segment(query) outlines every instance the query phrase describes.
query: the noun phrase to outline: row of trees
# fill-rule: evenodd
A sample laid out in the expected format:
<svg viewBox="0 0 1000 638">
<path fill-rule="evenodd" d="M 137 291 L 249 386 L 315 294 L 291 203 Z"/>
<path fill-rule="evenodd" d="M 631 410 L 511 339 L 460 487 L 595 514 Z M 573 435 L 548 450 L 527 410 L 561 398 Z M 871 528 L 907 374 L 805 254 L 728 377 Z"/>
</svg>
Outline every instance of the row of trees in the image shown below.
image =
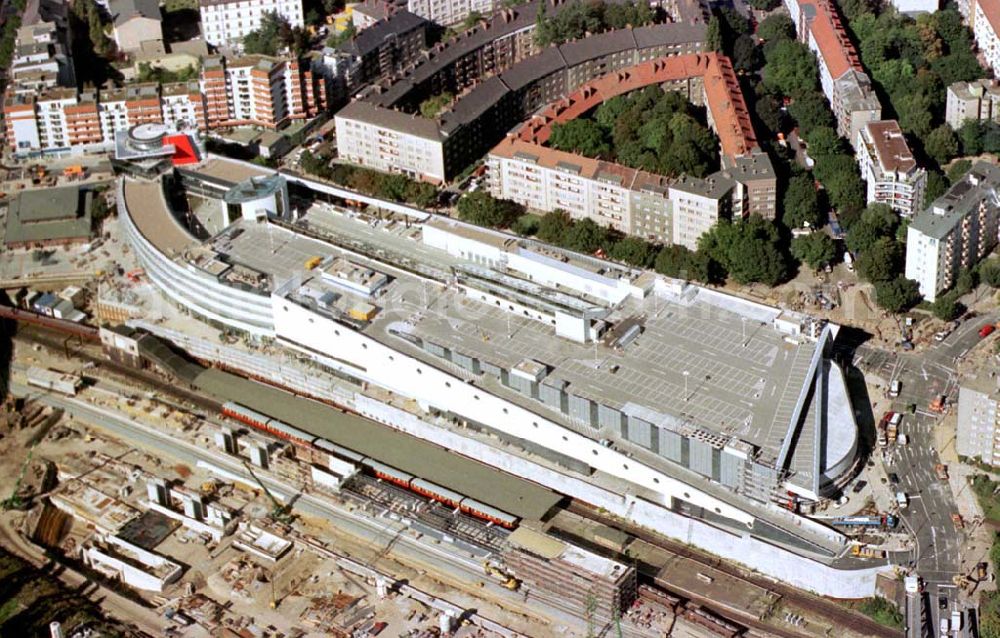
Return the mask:
<svg viewBox="0 0 1000 638">
<path fill-rule="evenodd" d="M 368 195 L 397 202 L 405 202 L 421 208 L 431 207 L 438 201 L 439 193 L 433 185 L 423 182 L 418 182 L 402 175 L 382 173 L 374 170 L 337 163 L 333 164 L 326 160 L 305 150 L 300 157 L 300 166 L 307 173 Z"/>
<path fill-rule="evenodd" d="M 679 93 L 665 91 L 658 86 L 650 86 L 625 95 L 613 97 L 596 108 L 592 117 L 577 118 L 566 123 L 554 125 L 548 144 L 557 149 L 609 160 L 635 168 L 668 176 L 686 175 L 703 176 L 718 169 L 718 139 L 702 122 L 705 116 Z"/>
<path fill-rule="evenodd" d="M 652 267 L 661 274 L 707 283 L 722 283 L 729 277 L 740 284 L 761 283 L 773 286 L 786 279 L 794 266 L 783 247 L 783 242 L 778 226 L 757 216 L 738 222 L 721 221 L 700 239 L 698 250 L 693 251 L 678 245 L 664 247 L 602 227 L 589 219 L 574 220 L 564 211 L 556 210 L 539 217 L 526 213 L 523 207 L 511 201 L 497 199 L 482 191 L 464 195 L 457 204 L 458 214 L 465 221 L 494 228 L 509 229 L 523 236 L 533 236 L 542 241 L 585 254 L 602 254 L 612 259 L 638 267 Z M 832 260 L 832 239 L 829 254 L 826 261 Z"/>
<path fill-rule="evenodd" d="M 599 0 L 595 2 L 576 2 L 563 7 L 557 14 L 550 17 L 547 13 L 547 4 L 542 4 L 538 14 L 534 36 L 536 43 L 543 47 L 553 44 L 559 44 L 581 38 L 588 34 L 594 34 L 606 31 L 624 28 L 629 25 L 636 27 L 652 23 L 660 18 L 658 11 L 651 8 L 649 3 L 637 0 L 621 4 L 604 2 Z"/>
</svg>

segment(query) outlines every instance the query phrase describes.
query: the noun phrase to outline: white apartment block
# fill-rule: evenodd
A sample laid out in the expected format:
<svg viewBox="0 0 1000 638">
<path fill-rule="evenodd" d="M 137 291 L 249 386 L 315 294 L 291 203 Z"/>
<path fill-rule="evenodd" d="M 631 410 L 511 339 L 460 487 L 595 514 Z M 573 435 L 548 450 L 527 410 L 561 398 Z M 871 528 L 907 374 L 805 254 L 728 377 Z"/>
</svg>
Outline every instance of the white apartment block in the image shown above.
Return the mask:
<svg viewBox="0 0 1000 638">
<path fill-rule="evenodd" d="M 719 173 L 704 179 L 684 177 L 675 180 L 611 163 L 583 157 L 508 137 L 490 152 L 487 162 L 487 173 L 490 192 L 494 197 L 511 200 L 539 212 L 564 211 L 573 219 L 589 219 L 602 226 L 664 244 L 678 244 L 696 250 L 698 239 L 721 219 L 730 217 L 735 181 Z"/>
<path fill-rule="evenodd" d="M 495 0 L 408 0 L 407 7 L 409 11 L 430 21 L 443 25 L 452 25 L 464 21 L 466 17 L 475 12 L 483 16 L 488 17 L 492 15 L 496 4 Z"/>
<path fill-rule="evenodd" d="M 731 199 L 730 195 L 736 183 L 719 174 L 703 179 L 686 177 L 670 182 L 670 199 L 672 206 L 673 230 L 671 243 L 681 245 L 693 250 L 697 249 L 699 239 L 722 219 L 730 216 Z"/>
<path fill-rule="evenodd" d="M 952 287 L 960 272 L 973 266 L 990 253 L 998 243 L 998 230 L 1000 226 L 1000 167 L 984 162 L 977 162 L 966 175 L 926 209 L 914 217 L 907 231 L 905 277 L 919 283 L 920 292 L 927 301 L 933 302 L 940 293 Z"/>
<path fill-rule="evenodd" d="M 926 171 L 918 165 L 897 122 L 893 120 L 873 121 L 862 128 L 855 145 L 860 172 L 867 185 L 867 203 L 885 203 L 902 216 L 910 217 L 923 209 L 926 180 Z"/>
<path fill-rule="evenodd" d="M 972 459 L 977 458 L 988 465 L 1000 466 L 1000 380 L 995 371 L 988 376 L 982 376 L 962 384 L 959 392 L 956 437 L 956 450 L 959 455 Z"/>
<path fill-rule="evenodd" d="M 386 172 L 401 173 L 410 177 L 443 183 L 446 179 L 444 145 L 436 122 L 419 116 L 378 108 L 361 101 L 353 101 L 335 115 L 338 154 L 342 159 Z"/>
<path fill-rule="evenodd" d="M 1000 73 L 1000 3 L 996 0 L 972 0 L 970 24 L 976 44 L 987 65 L 995 74 Z"/>
<path fill-rule="evenodd" d="M 304 27 L 302 0 L 200 0 L 199 5 L 201 22 L 204 40 L 209 44 L 215 46 L 238 46 L 245 35 L 258 28 L 264 15 L 270 13 L 276 13 L 282 16 L 294 27 Z"/>
<path fill-rule="evenodd" d="M 953 129 L 957 130 L 966 122 L 972 120 L 992 120 L 1000 123 L 1000 81 L 993 79 L 982 79 L 971 82 L 955 82 L 947 88 L 946 117 L 946 123 Z"/>
</svg>

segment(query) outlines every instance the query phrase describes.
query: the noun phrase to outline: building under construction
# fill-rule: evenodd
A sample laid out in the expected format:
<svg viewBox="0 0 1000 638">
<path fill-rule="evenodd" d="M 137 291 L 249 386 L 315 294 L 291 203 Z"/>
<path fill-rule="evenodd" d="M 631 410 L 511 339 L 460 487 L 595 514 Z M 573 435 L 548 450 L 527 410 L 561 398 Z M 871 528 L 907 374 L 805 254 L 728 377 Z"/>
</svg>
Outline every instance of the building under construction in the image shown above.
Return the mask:
<svg viewBox="0 0 1000 638">
<path fill-rule="evenodd" d="M 516 578 L 526 585 L 538 596 L 547 598 L 550 603 L 577 613 L 583 612 L 592 619 L 610 620 L 622 616 L 636 598 L 637 590 L 636 572 L 634 568 L 601 556 L 522 526 L 509 535 L 504 561 Z"/>
</svg>

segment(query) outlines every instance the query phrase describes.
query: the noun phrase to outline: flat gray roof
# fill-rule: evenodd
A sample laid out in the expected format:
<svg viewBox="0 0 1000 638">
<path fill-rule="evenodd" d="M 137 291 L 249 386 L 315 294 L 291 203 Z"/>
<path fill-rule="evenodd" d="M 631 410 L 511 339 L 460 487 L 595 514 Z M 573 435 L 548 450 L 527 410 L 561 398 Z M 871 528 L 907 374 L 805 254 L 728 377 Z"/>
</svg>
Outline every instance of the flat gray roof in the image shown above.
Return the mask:
<svg viewBox="0 0 1000 638">
<path fill-rule="evenodd" d="M 440 141 L 441 137 L 437 121 L 413 114 L 409 114 L 382 107 L 361 100 L 357 100 L 350 103 L 336 113 L 335 117 L 362 122 L 407 133 L 419 137 L 434 141 Z"/>
<path fill-rule="evenodd" d="M 12 199 L 8 208 L 5 239 L 6 244 L 86 239 L 90 235 L 91 229 L 90 203 L 93 195 L 92 191 L 74 186 L 24 191 Z"/>
<path fill-rule="evenodd" d="M 279 389 L 214 369 L 207 369 L 194 380 L 195 386 L 222 399 L 234 401 L 381 462 L 423 478 L 524 519 L 539 520 L 560 501 L 562 496 L 541 486 L 513 476 L 381 424 L 287 392 Z"/>
<path fill-rule="evenodd" d="M 947 192 L 914 217 L 910 226 L 927 236 L 940 240 L 948 236 L 957 224 L 982 201 L 987 200 L 987 204 L 995 207 L 1000 205 L 997 199 L 997 194 L 1000 189 L 1000 168 L 987 162 L 980 161 L 975 163 L 968 173 L 959 181 L 950 187 Z"/>
<path fill-rule="evenodd" d="M 159 181 L 141 181 L 125 178 L 123 191 L 124 195 L 124 203 L 129 215 L 143 236 L 165 254 L 176 255 L 200 243 L 183 228 L 174 216 L 166 201 Z"/>
</svg>

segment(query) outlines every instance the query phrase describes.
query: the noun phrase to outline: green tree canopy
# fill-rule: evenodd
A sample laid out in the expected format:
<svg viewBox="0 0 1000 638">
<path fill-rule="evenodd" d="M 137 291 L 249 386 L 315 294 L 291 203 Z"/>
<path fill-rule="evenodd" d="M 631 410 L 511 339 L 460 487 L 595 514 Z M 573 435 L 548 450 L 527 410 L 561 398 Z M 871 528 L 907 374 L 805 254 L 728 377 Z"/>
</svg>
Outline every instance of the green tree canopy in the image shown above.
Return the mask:
<svg viewBox="0 0 1000 638">
<path fill-rule="evenodd" d="M 882 237 L 866 250 L 858 255 L 856 261 L 856 266 L 859 276 L 868 281 L 876 283 L 894 278 L 899 271 L 902 258 L 902 252 L 899 245 L 892 238 Z"/>
<path fill-rule="evenodd" d="M 610 144 L 605 140 L 604 131 L 594 120 L 579 118 L 563 123 L 557 123 L 553 125 L 549 145 L 557 149 L 581 154 L 591 157 L 609 157 L 611 152 Z"/>
<path fill-rule="evenodd" d="M 884 309 L 892 313 L 897 314 L 906 310 L 918 303 L 921 298 L 917 282 L 899 276 L 894 279 L 877 282 L 875 286 L 875 298 L 877 304 Z"/>
<path fill-rule="evenodd" d="M 567 212 L 557 209 L 544 215 L 540 220 L 537 232 L 538 239 L 547 243 L 562 245 L 572 224 L 572 221 Z"/>
<path fill-rule="evenodd" d="M 497 228 L 505 228 L 511 225 L 524 211 L 522 206 L 510 200 L 497 199 L 488 193 L 482 190 L 464 194 L 457 204 L 458 215 L 464 220 L 479 225 Z"/>
<path fill-rule="evenodd" d="M 782 40 L 766 50 L 767 62 L 763 70 L 765 85 L 784 95 L 793 96 L 803 95 L 813 90 L 817 84 L 817 65 L 814 55 L 802 44 L 794 40 Z"/>
<path fill-rule="evenodd" d="M 783 199 L 783 221 L 790 228 L 801 228 L 807 223 L 814 228 L 819 227 L 822 221 L 819 196 L 812 177 L 809 173 L 800 172 L 790 177 Z"/>
<path fill-rule="evenodd" d="M 836 245 L 832 238 L 822 232 L 817 231 L 806 235 L 794 238 L 791 243 L 791 253 L 795 258 L 816 270 L 833 261 L 836 253 Z"/>
</svg>

